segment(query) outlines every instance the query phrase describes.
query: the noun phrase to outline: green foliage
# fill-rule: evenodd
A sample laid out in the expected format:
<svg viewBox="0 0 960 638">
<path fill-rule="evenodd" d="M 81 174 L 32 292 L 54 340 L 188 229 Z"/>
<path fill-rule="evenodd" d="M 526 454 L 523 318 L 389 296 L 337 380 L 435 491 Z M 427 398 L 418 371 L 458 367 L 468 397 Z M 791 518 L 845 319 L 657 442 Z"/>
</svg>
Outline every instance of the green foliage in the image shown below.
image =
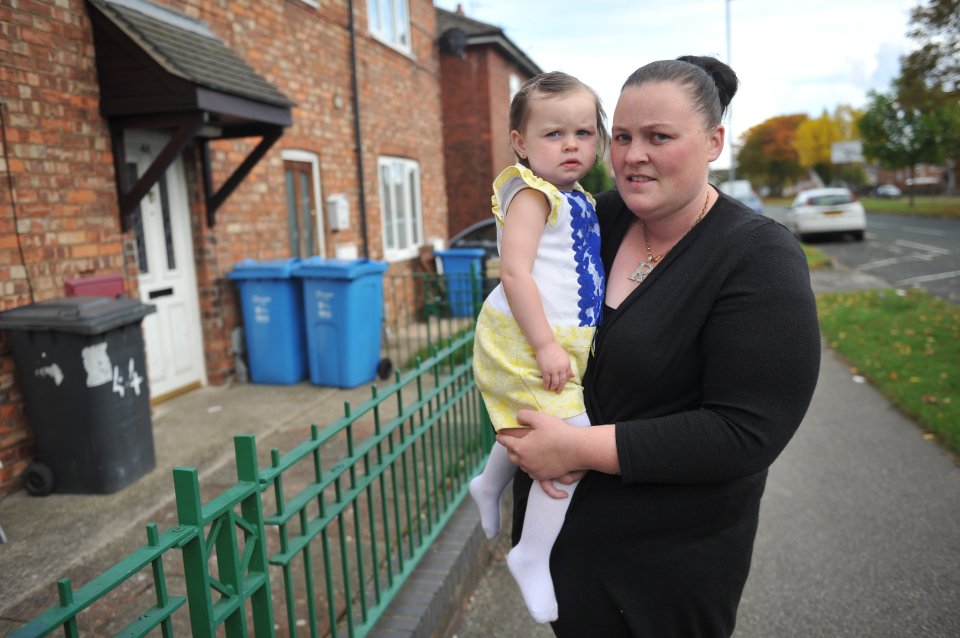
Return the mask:
<svg viewBox="0 0 960 638">
<path fill-rule="evenodd" d="M 602 160 L 598 160 L 586 175 L 579 182 L 582 187 L 588 192 L 592 194 L 596 194 L 613 188 L 614 184 Z"/>
<path fill-rule="evenodd" d="M 818 296 L 818 310 L 822 331 L 831 347 L 843 356 L 851 365 L 851 373 L 866 378 L 904 412 L 917 420 L 920 426 L 939 438 L 951 451 L 960 452 L 960 308 L 918 290 L 873 290 L 848 293 L 822 294 Z"/>
<path fill-rule="evenodd" d="M 870 92 L 870 105 L 859 122 L 862 137 L 864 154 L 889 168 L 909 168 L 913 178 L 916 165 L 920 163 L 941 164 L 948 154 L 953 155 L 960 147 L 960 103 L 943 99 L 942 93 L 938 90 L 925 90 L 914 82 L 909 83 L 916 90 L 904 92 L 904 80 L 900 87 L 900 92 L 891 96 Z M 908 95 L 906 100 L 899 96 L 904 93 Z"/>
<path fill-rule="evenodd" d="M 911 13 L 911 24 L 913 28 L 908 35 L 919 44 L 919 48 L 901 60 L 901 78 L 920 78 L 928 87 L 941 89 L 944 93 L 956 95 L 960 88 L 960 0 L 931 0 L 926 6 L 916 6 Z"/>
</svg>

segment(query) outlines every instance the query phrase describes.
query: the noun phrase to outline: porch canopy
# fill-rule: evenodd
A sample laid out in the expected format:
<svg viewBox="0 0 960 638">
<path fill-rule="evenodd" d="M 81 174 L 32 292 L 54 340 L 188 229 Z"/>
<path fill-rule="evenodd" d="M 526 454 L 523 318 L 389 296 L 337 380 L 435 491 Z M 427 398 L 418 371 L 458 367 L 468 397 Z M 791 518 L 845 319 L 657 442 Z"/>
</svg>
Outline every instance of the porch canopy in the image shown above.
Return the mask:
<svg viewBox="0 0 960 638">
<path fill-rule="evenodd" d="M 154 186 L 166 170 L 195 139 L 200 143 L 208 225 L 213 227 L 217 209 L 290 125 L 293 102 L 257 73 L 243 59 L 218 39 L 204 22 L 145 0 L 86 0 L 93 28 L 100 93 L 100 113 L 109 121 L 122 229 L 130 229 L 132 216 L 143 196 Z M 163 129 L 173 132 L 169 141 L 151 166 L 132 184 L 128 183 L 125 168 L 124 132 L 130 129 Z M 260 141 L 217 190 L 213 186 L 209 150 L 209 139 L 260 137 Z"/>
</svg>

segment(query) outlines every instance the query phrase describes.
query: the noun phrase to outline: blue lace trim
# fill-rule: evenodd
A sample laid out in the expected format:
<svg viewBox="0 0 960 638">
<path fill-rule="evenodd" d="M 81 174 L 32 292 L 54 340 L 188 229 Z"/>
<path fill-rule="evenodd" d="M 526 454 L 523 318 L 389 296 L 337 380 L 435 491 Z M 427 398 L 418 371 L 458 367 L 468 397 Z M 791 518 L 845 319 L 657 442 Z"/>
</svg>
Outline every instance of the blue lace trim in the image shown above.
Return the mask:
<svg viewBox="0 0 960 638">
<path fill-rule="evenodd" d="M 571 205 L 571 221 L 573 245 L 577 266 L 579 293 L 579 319 L 581 328 L 599 325 L 602 319 L 603 303 L 605 296 L 605 275 L 600 252 L 600 229 L 595 209 L 584 194 L 577 190 L 564 193 Z"/>
</svg>

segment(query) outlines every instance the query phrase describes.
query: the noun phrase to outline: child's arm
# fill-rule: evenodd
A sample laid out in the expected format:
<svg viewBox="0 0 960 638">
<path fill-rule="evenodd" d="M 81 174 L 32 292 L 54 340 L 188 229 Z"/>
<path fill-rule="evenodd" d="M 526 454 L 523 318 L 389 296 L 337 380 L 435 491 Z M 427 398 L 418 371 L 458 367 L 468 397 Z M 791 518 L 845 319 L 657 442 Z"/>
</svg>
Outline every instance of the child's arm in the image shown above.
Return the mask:
<svg viewBox="0 0 960 638">
<path fill-rule="evenodd" d="M 573 373 L 568 353 L 556 343 L 542 305 L 539 291 L 531 274 L 539 243 L 550 209 L 544 194 L 526 187 L 515 195 L 509 206 L 509 213 L 505 218 L 500 247 L 500 276 L 511 312 L 536 355 L 536 359 L 542 375 L 544 388 L 560 392 Z"/>
</svg>

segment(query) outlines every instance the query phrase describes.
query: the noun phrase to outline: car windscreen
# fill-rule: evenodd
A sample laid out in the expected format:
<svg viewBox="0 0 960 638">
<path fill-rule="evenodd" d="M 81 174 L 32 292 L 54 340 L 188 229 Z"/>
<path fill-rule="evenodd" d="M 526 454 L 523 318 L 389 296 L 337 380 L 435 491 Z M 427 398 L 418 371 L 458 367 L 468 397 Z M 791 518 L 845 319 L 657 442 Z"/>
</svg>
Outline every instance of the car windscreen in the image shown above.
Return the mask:
<svg viewBox="0 0 960 638">
<path fill-rule="evenodd" d="M 805 202 L 809 205 L 820 206 L 828 206 L 852 203 L 853 199 L 852 195 L 847 193 L 832 193 L 822 195 L 812 196 Z"/>
</svg>

